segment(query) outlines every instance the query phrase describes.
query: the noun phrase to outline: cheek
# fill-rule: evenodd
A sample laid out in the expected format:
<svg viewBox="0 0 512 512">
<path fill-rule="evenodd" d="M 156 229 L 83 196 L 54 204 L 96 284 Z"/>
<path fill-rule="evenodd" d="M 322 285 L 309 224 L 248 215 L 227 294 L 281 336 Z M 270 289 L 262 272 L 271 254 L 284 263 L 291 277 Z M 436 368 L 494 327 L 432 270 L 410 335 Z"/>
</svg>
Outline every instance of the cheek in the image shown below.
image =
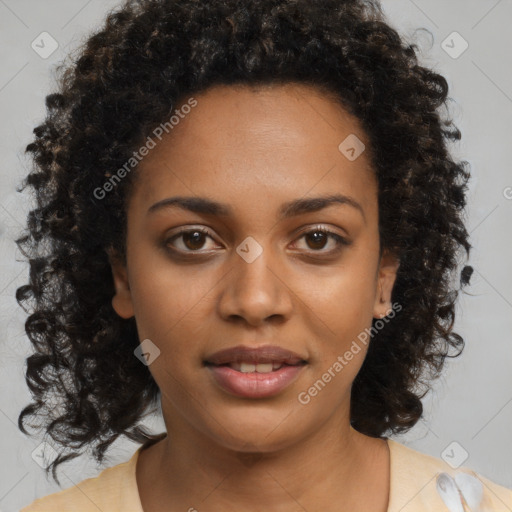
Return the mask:
<svg viewBox="0 0 512 512">
<path fill-rule="evenodd" d="M 195 279 L 188 280 L 183 275 L 179 276 L 169 273 L 157 280 L 142 281 L 133 292 L 136 303 L 135 312 L 138 327 L 145 337 L 153 338 L 167 344 L 171 338 L 183 339 L 188 342 L 193 343 L 194 338 L 198 337 L 208 312 L 204 310 L 210 302 L 208 293 L 214 293 L 206 282 Z"/>
<path fill-rule="evenodd" d="M 377 287 L 376 270 L 373 261 L 366 261 L 355 254 L 343 264 L 329 269 L 329 274 L 320 278 L 308 279 L 308 286 L 305 292 L 309 305 L 337 332 L 341 326 L 347 327 L 359 325 L 365 325 L 372 320 L 373 308 Z"/>
<path fill-rule="evenodd" d="M 367 333 L 372 324 L 375 283 L 372 272 L 357 273 L 353 267 L 352 272 L 341 271 L 323 282 L 321 287 L 317 288 L 310 294 L 308 303 L 304 310 L 303 323 L 308 323 L 307 330 L 311 333 L 312 341 L 309 346 L 312 363 L 307 387 L 302 388 L 302 400 L 312 400 L 305 410 L 312 415 L 323 417 L 347 399 L 350 388 L 360 370 L 366 356 L 370 339 Z"/>
<path fill-rule="evenodd" d="M 205 309 L 211 302 L 211 296 L 215 293 L 217 281 L 212 273 L 207 270 L 201 271 L 196 267 L 189 265 L 182 266 L 171 263 L 161 251 L 145 251 L 141 250 L 132 252 L 132 259 L 129 263 L 134 270 L 131 274 L 131 293 L 139 335 L 153 340 L 157 343 L 169 343 L 169 339 L 176 337 L 182 338 L 181 334 L 186 330 L 188 339 L 193 338 L 204 322 L 207 313 Z"/>
<path fill-rule="evenodd" d="M 311 344 L 312 353 L 322 372 L 331 367 L 337 360 L 338 356 L 348 355 L 342 363 L 344 371 L 335 373 L 341 377 L 337 381 L 354 379 L 366 355 L 369 340 L 365 332 L 372 324 L 375 297 L 377 286 L 375 258 L 366 258 L 362 255 L 354 253 L 344 264 L 331 268 L 328 275 L 307 280 L 308 286 L 300 295 L 306 298 L 302 312 L 303 318 L 302 323 L 307 325 L 307 329 L 317 341 Z"/>
</svg>

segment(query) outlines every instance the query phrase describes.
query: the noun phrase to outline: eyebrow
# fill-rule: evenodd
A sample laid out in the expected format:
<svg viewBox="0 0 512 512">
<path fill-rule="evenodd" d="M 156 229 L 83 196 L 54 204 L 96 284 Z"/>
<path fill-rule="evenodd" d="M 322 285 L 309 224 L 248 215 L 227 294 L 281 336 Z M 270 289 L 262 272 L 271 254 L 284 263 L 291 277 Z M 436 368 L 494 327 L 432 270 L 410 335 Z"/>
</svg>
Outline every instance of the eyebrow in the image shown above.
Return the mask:
<svg viewBox="0 0 512 512">
<path fill-rule="evenodd" d="M 279 221 L 297 215 L 319 211 L 334 204 L 348 205 L 359 211 L 366 223 L 366 218 L 365 213 L 360 203 L 350 196 L 339 194 L 309 198 L 303 198 L 284 203 L 280 208 L 278 214 Z M 179 208 L 200 214 L 218 216 L 229 216 L 233 214 L 233 209 L 229 206 L 204 197 L 190 197 L 178 196 L 164 199 L 159 201 L 151 206 L 146 214 L 150 214 L 160 210 L 175 207 Z"/>
</svg>

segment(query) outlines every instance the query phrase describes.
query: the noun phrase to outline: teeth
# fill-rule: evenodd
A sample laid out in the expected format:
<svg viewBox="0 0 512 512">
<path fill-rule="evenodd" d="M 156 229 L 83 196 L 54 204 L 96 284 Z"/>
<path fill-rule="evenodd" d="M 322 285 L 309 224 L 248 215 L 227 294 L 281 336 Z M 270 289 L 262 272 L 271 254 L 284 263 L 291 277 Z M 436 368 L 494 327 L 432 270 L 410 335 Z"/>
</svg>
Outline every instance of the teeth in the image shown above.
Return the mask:
<svg viewBox="0 0 512 512">
<path fill-rule="evenodd" d="M 272 363 L 261 363 L 263 364 L 259 364 L 255 365 L 256 372 L 261 373 L 267 373 L 272 372 L 273 368 L 273 367 Z"/>
<path fill-rule="evenodd" d="M 240 365 L 240 370 L 242 373 L 246 373 L 255 372 L 256 370 L 256 366 L 262 366 L 260 365 L 256 365 L 248 363 L 243 363 L 243 361 Z"/>
<path fill-rule="evenodd" d="M 243 373 L 251 373 L 255 372 L 260 373 L 269 373 L 278 369 L 281 368 L 282 364 L 277 362 L 269 363 L 262 363 L 256 364 L 243 362 L 241 363 L 231 363 L 229 366 L 234 369 Z"/>
</svg>

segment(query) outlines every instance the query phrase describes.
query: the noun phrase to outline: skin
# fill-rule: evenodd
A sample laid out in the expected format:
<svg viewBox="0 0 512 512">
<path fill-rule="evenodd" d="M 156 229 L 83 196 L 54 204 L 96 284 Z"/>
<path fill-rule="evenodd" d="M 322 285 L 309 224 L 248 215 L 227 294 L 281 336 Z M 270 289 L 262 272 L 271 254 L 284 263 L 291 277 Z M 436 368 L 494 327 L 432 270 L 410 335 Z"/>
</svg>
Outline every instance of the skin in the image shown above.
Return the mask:
<svg viewBox="0 0 512 512">
<path fill-rule="evenodd" d="M 127 256 L 126 267 L 109 251 L 116 291 L 111 304 L 123 319 L 135 316 L 140 340 L 149 338 L 162 352 L 148 367 L 161 391 L 162 410 L 168 437 L 139 453 L 136 476 L 144 512 L 190 510 L 243 511 L 386 511 L 389 497 L 389 449 L 386 441 L 362 435 L 350 426 L 350 388 L 365 358 L 366 346 L 305 406 L 298 401 L 299 392 L 307 391 L 367 327 L 391 309 L 391 294 L 399 262 L 385 250 L 379 259 L 378 190 L 369 155 L 369 140 L 358 122 L 328 96 L 306 85 L 291 84 L 251 88 L 244 86 L 217 86 L 195 97 L 199 104 L 141 161 L 135 186 L 127 207 Z M 309 361 L 295 381 L 275 397 L 258 399 L 236 397 L 220 389 L 201 362 L 216 351 L 241 344 L 254 347 L 272 343 L 296 352 Z M 174 207 L 146 213 L 155 202 L 174 196 L 201 196 L 229 205 L 233 212 L 229 215 L 200 214 Z M 332 204 L 320 210 L 280 220 L 277 212 L 284 202 L 333 194 L 345 194 L 359 203 L 362 211 L 348 204 Z M 346 158 L 337 147 L 351 133 L 364 142 L 367 148 L 354 162 Z M 249 235 L 264 249 L 261 255 L 250 264 L 235 251 Z M 316 239 L 311 234 L 318 225 L 346 238 L 350 243 L 337 251 L 333 238 Z M 208 229 L 210 234 L 197 239 L 182 237 L 169 241 L 180 227 Z M 165 250 L 166 244 L 185 254 L 181 257 Z"/>
</svg>

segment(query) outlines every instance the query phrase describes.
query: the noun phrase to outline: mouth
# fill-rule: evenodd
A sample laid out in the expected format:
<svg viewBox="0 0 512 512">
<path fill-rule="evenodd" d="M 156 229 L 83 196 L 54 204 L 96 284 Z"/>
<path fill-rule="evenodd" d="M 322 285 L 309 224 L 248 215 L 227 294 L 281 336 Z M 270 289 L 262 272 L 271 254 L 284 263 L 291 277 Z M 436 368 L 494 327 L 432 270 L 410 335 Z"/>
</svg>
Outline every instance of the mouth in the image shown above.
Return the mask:
<svg viewBox="0 0 512 512">
<path fill-rule="evenodd" d="M 206 365 L 213 365 L 217 366 L 226 365 L 233 365 L 234 369 L 244 372 L 258 372 L 265 373 L 279 368 L 279 365 L 295 365 L 307 363 L 307 360 L 296 353 L 278 346 L 269 345 L 255 348 L 241 345 L 222 350 L 213 354 L 202 362 Z"/>
<path fill-rule="evenodd" d="M 254 363 L 245 361 L 247 362 L 234 362 L 216 365 L 206 362 L 206 366 L 221 366 L 228 367 L 236 371 L 243 373 L 262 373 L 262 374 L 274 372 L 280 369 L 284 366 L 299 366 L 307 363 L 302 361 L 295 364 L 291 364 L 279 361 L 262 362 L 258 362 Z"/>
<path fill-rule="evenodd" d="M 282 391 L 294 381 L 304 366 L 308 364 L 307 360 L 295 353 L 276 346 L 266 346 L 258 348 L 251 348 L 243 346 L 238 346 L 215 353 L 203 361 L 204 366 L 209 369 L 216 383 L 225 391 L 236 396 L 248 398 L 263 398 L 275 395 Z"/>
</svg>

